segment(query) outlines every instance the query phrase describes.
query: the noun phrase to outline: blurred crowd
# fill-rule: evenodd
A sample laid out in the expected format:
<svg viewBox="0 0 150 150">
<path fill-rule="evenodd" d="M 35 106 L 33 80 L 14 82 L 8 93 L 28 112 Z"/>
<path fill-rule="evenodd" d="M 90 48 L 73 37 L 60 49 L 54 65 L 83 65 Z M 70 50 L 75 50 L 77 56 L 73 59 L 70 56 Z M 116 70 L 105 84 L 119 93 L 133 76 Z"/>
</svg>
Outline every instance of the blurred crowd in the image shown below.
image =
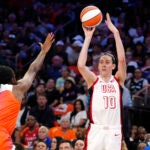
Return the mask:
<svg viewBox="0 0 150 150">
<path fill-rule="evenodd" d="M 123 93 L 123 106 L 131 107 L 140 106 L 150 106 L 150 16 L 149 1 L 145 0 L 116 0 L 112 2 L 105 0 L 98 0 L 95 4 L 90 1 L 68 1 L 54 0 L 50 1 L 46 0 L 8 0 L 0 2 L 0 64 L 12 67 L 15 71 L 18 79 L 21 77 L 40 50 L 39 42 L 42 42 L 50 31 L 55 33 L 55 42 L 50 52 L 46 58 L 44 64 L 35 79 L 30 89 L 22 101 L 21 107 L 13 136 L 14 147 L 29 149 L 38 150 L 41 145 L 49 150 L 58 150 L 66 144 L 72 150 L 82 150 L 84 146 L 85 135 L 89 122 L 88 116 L 89 101 L 90 99 L 86 83 L 79 73 L 76 65 L 80 50 L 83 44 L 84 37 L 79 15 L 82 9 L 86 6 L 91 4 L 96 5 L 100 8 L 103 14 L 103 22 L 97 27 L 88 51 L 88 58 L 87 65 L 95 74 L 99 74 L 97 66 L 100 55 L 105 51 L 109 51 L 116 55 L 114 38 L 105 25 L 105 13 L 109 12 L 114 23 L 119 30 L 125 49 L 127 65 L 127 76 Z M 142 126 L 132 125 L 131 129 L 127 135 L 123 140 L 122 149 L 137 150 L 150 149 L 150 137 L 146 128 Z"/>
</svg>

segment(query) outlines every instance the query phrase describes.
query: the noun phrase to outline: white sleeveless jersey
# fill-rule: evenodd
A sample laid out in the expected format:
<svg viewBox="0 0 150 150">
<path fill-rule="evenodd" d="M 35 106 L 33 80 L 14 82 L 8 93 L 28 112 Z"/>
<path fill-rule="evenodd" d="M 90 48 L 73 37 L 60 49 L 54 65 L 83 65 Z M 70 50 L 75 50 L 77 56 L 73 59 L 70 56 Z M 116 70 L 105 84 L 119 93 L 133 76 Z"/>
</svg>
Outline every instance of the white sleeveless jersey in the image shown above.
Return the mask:
<svg viewBox="0 0 150 150">
<path fill-rule="evenodd" d="M 100 76 L 99 75 L 97 79 L 94 83 L 92 87 L 92 92 L 90 106 L 90 117 L 91 123 L 93 123 L 99 125 L 113 126 L 117 126 L 121 125 L 121 104 L 122 106 L 121 99 L 122 95 L 121 94 L 120 86 L 115 77 L 113 75 L 107 84 L 105 81 L 104 82 Z"/>
<path fill-rule="evenodd" d="M 13 85 L 7 84 L 0 84 L 0 92 L 2 92 L 6 90 L 12 91 Z"/>
</svg>

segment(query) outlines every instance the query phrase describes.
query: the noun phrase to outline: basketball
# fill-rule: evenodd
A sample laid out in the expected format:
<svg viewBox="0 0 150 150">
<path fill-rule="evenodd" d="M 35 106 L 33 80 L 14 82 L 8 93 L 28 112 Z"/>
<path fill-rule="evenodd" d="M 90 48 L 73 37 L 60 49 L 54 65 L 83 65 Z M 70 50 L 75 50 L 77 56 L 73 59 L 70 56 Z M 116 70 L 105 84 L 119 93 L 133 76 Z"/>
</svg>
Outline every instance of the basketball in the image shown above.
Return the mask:
<svg viewBox="0 0 150 150">
<path fill-rule="evenodd" d="M 93 27 L 99 25 L 101 23 L 103 16 L 101 11 L 98 7 L 94 6 L 87 6 L 83 9 L 82 10 L 80 14 L 80 19 L 83 25 L 87 27 Z"/>
</svg>

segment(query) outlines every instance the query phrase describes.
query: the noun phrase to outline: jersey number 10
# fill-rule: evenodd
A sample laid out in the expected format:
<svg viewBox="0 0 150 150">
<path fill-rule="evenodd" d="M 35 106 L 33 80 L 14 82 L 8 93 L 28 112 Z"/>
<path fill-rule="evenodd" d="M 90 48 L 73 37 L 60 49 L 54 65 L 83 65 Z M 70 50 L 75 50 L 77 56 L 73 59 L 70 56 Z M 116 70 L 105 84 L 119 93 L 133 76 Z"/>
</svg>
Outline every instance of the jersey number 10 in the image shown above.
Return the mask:
<svg viewBox="0 0 150 150">
<path fill-rule="evenodd" d="M 104 108 L 107 109 L 115 109 L 116 107 L 116 98 L 113 96 L 105 96 L 103 97 L 104 101 Z"/>
</svg>

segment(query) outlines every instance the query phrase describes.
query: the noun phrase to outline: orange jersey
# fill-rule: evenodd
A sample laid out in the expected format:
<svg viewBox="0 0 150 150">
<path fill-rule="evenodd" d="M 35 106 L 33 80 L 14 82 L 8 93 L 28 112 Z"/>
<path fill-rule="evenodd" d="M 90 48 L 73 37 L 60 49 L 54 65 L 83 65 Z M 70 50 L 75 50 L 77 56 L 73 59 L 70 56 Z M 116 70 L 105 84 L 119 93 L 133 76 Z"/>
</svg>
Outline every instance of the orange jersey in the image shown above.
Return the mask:
<svg viewBox="0 0 150 150">
<path fill-rule="evenodd" d="M 56 129 L 53 134 L 52 136 L 55 137 L 60 137 L 66 140 L 72 140 L 76 139 L 76 134 L 75 130 L 69 129 L 64 133 L 62 130 L 61 126 L 60 128 Z"/>
<path fill-rule="evenodd" d="M 0 91 L 0 149 L 6 150 L 10 150 L 12 149 L 12 145 L 11 136 L 13 132 L 15 127 L 18 114 L 18 113 L 20 109 L 20 103 L 14 96 L 10 90 L 3 90 L 5 91 Z"/>
</svg>

